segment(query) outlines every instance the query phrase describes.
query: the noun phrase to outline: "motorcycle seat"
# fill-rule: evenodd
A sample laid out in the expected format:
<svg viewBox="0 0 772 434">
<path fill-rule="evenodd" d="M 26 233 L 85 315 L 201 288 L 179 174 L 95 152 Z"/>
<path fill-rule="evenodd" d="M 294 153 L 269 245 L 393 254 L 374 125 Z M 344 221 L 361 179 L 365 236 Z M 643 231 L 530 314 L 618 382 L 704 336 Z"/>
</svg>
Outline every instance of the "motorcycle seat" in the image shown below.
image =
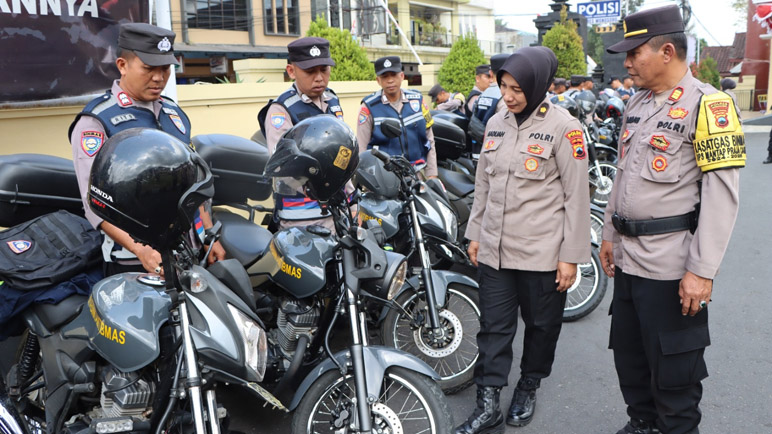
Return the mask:
<svg viewBox="0 0 772 434">
<path fill-rule="evenodd" d="M 470 181 L 467 175 L 457 172 L 441 168 L 438 168 L 439 179 L 442 181 L 445 187 L 449 192 L 458 197 L 463 197 L 474 191 L 475 186 L 473 182 Z"/>
<path fill-rule="evenodd" d="M 33 309 L 35 314 L 48 331 L 56 331 L 63 325 L 67 323 L 77 316 L 80 312 L 82 307 L 87 303 L 88 296 L 82 295 L 73 295 L 56 304 L 36 303 Z"/>
<path fill-rule="evenodd" d="M 237 214 L 225 211 L 218 211 L 214 213 L 214 218 L 222 223 L 222 230 L 220 241 L 228 257 L 236 259 L 246 268 L 250 266 L 260 258 L 268 246 L 273 236 L 270 231 L 260 226 Z"/>
</svg>

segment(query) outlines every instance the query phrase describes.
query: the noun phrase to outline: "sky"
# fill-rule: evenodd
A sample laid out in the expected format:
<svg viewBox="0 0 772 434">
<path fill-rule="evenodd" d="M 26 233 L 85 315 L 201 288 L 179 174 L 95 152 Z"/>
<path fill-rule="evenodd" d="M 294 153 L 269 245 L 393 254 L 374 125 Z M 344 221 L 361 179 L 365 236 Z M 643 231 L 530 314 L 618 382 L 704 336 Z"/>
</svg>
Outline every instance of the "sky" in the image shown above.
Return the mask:
<svg viewBox="0 0 772 434">
<path fill-rule="evenodd" d="M 744 23 L 741 27 L 736 25 L 738 14 L 729 5 L 729 0 L 689 0 L 693 13 L 691 24 L 699 37 L 705 39 L 709 46 L 724 45 L 732 45 L 735 33 L 745 31 L 746 27 Z M 551 12 L 550 5 L 553 0 L 503 1 L 495 1 L 494 11 L 495 15 L 508 23 L 509 27 L 531 33 L 537 33 L 533 21 L 537 15 Z M 677 3 L 672 0 L 646 0 L 641 9 L 645 9 Z M 585 3 L 591 0 L 569 0 L 569 9 L 576 12 L 578 3 Z"/>
</svg>

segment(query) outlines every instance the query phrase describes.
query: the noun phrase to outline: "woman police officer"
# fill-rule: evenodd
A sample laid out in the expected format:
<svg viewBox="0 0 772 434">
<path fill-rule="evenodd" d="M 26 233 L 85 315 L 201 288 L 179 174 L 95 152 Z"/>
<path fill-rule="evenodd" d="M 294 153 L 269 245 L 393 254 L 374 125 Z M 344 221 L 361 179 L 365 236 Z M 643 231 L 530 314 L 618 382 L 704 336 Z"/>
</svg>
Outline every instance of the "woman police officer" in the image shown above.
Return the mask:
<svg viewBox="0 0 772 434">
<path fill-rule="evenodd" d="M 555 53 L 545 47 L 525 47 L 511 55 L 496 76 L 508 110 L 497 113 L 487 125 L 476 176 L 475 199 L 466 236 L 470 239 L 469 256 L 479 266 L 481 329 L 477 336 L 480 355 L 475 367 L 475 381 L 477 385 L 477 407 L 465 423 L 456 428 L 455 434 L 499 433 L 504 431 L 504 418 L 509 425 L 524 426 L 531 421 L 540 380 L 550 374 L 562 321 L 567 289 L 573 284 L 577 274 L 577 265 L 590 259 L 589 193 L 585 144 L 579 122 L 565 110 L 552 104 L 546 97 L 557 68 Z M 516 330 L 518 307 L 525 323 L 523 353 L 520 364 L 521 374 L 505 419 L 499 408 L 499 391 L 506 385 L 513 358 L 512 345 Z"/>
</svg>

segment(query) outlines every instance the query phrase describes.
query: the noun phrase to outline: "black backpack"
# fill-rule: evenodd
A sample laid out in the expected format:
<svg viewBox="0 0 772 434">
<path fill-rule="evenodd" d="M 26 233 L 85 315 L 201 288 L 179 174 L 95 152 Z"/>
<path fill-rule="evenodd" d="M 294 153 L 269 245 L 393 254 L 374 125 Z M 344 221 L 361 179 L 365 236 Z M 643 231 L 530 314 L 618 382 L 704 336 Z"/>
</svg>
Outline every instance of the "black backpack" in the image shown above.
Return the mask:
<svg viewBox="0 0 772 434">
<path fill-rule="evenodd" d="M 102 237 L 100 232 L 94 229 L 87 220 L 66 211 L 59 211 L 41 216 L 0 232 L 0 278 L 15 289 L 30 290 L 51 286 L 67 280 L 76 275 L 100 263 L 102 259 L 101 251 Z"/>
</svg>

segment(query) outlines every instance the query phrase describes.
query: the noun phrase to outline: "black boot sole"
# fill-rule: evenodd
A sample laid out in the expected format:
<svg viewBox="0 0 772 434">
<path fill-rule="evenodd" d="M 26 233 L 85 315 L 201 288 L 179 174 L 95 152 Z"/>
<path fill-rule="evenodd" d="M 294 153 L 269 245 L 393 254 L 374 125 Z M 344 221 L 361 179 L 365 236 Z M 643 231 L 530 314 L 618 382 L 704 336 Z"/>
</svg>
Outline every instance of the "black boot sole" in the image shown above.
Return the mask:
<svg viewBox="0 0 772 434">
<path fill-rule="evenodd" d="M 533 417 L 533 415 L 527 419 L 519 419 L 515 420 L 508 417 L 506 419 L 506 424 L 511 426 L 518 427 L 523 427 L 527 425 L 532 421 Z"/>
</svg>

